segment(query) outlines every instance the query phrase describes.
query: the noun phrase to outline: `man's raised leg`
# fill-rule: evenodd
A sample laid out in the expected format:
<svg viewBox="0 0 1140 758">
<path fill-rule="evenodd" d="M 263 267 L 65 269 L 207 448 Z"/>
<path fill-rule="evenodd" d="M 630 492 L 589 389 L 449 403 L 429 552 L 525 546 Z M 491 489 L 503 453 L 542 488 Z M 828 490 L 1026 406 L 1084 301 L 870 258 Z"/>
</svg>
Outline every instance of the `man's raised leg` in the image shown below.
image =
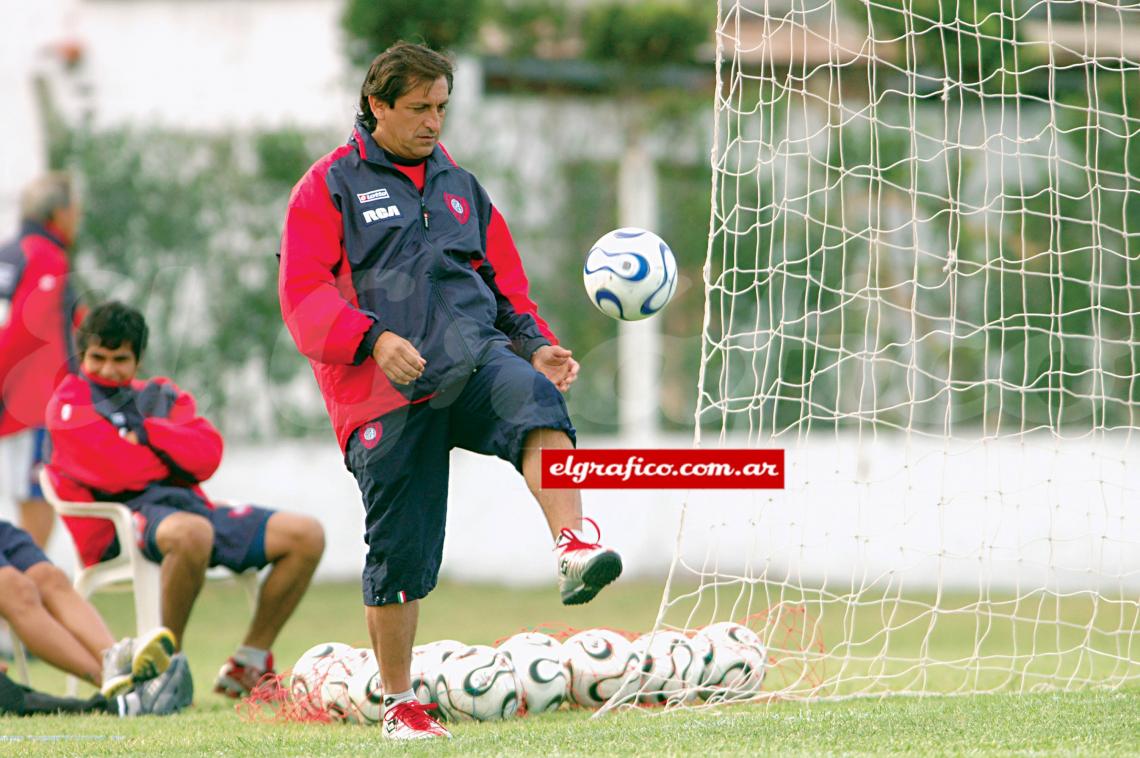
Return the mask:
<svg viewBox="0 0 1140 758">
<path fill-rule="evenodd" d="M 582 525 L 582 505 L 579 491 L 574 489 L 542 489 L 541 484 L 541 449 L 572 449 L 573 445 L 567 434 L 559 429 L 542 428 L 533 430 L 526 435 L 523 445 L 522 460 L 522 471 L 527 484 L 542 509 L 553 539 L 558 540 L 564 527 L 576 531 L 580 530 Z"/>
<path fill-rule="evenodd" d="M 530 431 L 524 439 L 522 455 L 522 470 L 528 486 L 541 507 L 546 518 L 558 552 L 559 585 L 562 602 L 567 605 L 583 604 L 593 599 L 601 589 L 616 579 L 622 572 L 622 562 L 618 553 L 596 541 L 583 540 L 581 532 L 583 518 L 580 492 L 572 489 L 542 489 L 541 484 L 541 449 L 571 449 L 573 445 L 568 435 L 560 429 L 541 428 Z"/>
</svg>

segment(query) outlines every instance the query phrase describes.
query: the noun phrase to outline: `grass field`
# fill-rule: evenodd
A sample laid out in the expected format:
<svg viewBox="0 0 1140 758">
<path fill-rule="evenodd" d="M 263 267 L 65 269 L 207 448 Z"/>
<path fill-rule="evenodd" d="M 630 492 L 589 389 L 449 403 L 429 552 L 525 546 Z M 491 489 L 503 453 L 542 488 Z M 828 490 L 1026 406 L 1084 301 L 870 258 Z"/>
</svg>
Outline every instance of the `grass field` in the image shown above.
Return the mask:
<svg viewBox="0 0 1140 758">
<path fill-rule="evenodd" d="M 213 675 L 240 638 L 248 616 L 240 589 L 226 582 L 208 583 L 187 633 L 186 646 L 198 690 L 194 708 L 174 718 L 122 720 L 106 717 L 44 717 L 33 719 L 0 719 L 0 755 L 264 755 L 268 756 L 367 755 L 385 751 L 435 754 L 518 755 L 854 754 L 915 753 L 1140 755 L 1140 688 L 1132 685 L 1117 691 L 1087 690 L 1072 693 L 1002 694 L 980 696 L 866 699 L 819 703 L 784 702 L 662 714 L 626 712 L 591 721 L 587 712 L 572 711 L 496 724 L 461 724 L 454 727 L 455 741 L 408 747 L 385 744 L 377 730 L 361 726 L 257 724 L 240 718 L 231 702 L 209 693 Z M 594 603 L 577 609 L 560 606 L 554 587 L 518 590 L 487 586 L 443 585 L 424 603 L 419 638 L 424 641 L 451 637 L 474 643 L 490 643 L 521 628 L 548 622 L 580 627 L 607 626 L 639 630 L 651 628 L 661 593 L 658 585 L 626 582 L 613 586 Z M 288 667 L 302 651 L 319 640 L 363 643 L 366 639 L 357 585 L 325 584 L 312 589 L 276 646 L 280 669 Z M 129 594 L 113 592 L 97 596 L 97 604 L 118 635 L 128 633 L 132 622 Z M 64 677 L 41 664 L 33 664 L 33 684 L 42 689 L 61 693 Z M 848 613 L 821 622 L 825 636 L 853 623 Z"/>
</svg>

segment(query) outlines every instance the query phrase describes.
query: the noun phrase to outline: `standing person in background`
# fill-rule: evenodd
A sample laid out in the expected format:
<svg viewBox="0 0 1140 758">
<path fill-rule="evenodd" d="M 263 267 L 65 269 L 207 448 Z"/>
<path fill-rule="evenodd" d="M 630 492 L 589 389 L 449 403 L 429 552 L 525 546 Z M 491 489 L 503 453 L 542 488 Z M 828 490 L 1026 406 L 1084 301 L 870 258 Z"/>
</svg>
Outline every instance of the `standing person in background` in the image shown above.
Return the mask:
<svg viewBox="0 0 1140 758">
<path fill-rule="evenodd" d="M 581 535 L 582 507 L 577 490 L 541 489 L 541 448 L 571 449 L 575 434 L 562 395 L 576 379 L 579 367 L 568 349 L 559 346 L 528 294 L 528 280 L 505 222 L 476 178 L 456 164 L 438 142 L 453 81 L 451 61 L 426 47 L 399 42 L 375 58 L 361 88 L 359 117 L 350 142 L 316 162 L 293 190 L 285 222 L 279 274 L 279 293 L 284 320 L 300 351 L 310 359 L 346 461 L 363 494 L 367 552 L 362 584 L 365 615 L 383 679 L 385 736 L 396 740 L 451 736 L 413 697 L 409 670 L 420 602 L 436 585 L 444 540 L 450 449 L 457 447 L 500 457 L 517 467 L 541 507 L 552 535 L 562 603 L 585 604 L 623 571 L 619 553 Z"/>
<path fill-rule="evenodd" d="M 44 412 L 54 389 L 74 369 L 73 328 L 78 322 L 77 300 L 70 285 L 68 251 L 78 231 L 81 213 L 73 180 L 65 173 L 50 173 L 28 184 L 21 195 L 20 210 L 22 227 L 17 238 L 0 247 L 0 498 L 19 502 L 18 522 L 41 548 L 47 544 L 55 520 L 51 506 L 44 500 L 38 484 L 38 469 L 44 457 Z"/>
</svg>

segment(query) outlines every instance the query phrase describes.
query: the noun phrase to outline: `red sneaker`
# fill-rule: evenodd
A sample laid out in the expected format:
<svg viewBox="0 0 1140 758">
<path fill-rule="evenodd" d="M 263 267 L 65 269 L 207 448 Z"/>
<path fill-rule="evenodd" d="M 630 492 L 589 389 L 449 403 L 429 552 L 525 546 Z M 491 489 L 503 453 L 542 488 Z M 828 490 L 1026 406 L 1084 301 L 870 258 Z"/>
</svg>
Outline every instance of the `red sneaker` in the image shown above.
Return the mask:
<svg viewBox="0 0 1140 758">
<path fill-rule="evenodd" d="M 424 705 L 415 700 L 408 700 L 393 705 L 386 710 L 384 718 L 384 733 L 386 738 L 396 740 L 417 740 L 439 737 L 452 738 L 450 732 L 439 723 L 429 712 L 437 707 L 435 704 Z"/>
<path fill-rule="evenodd" d="M 234 657 L 230 657 L 221 668 L 214 686 L 214 692 L 236 699 L 247 696 L 266 676 L 275 677 L 274 664 L 272 653 L 267 656 L 266 669 L 260 669 L 237 662 Z"/>
</svg>

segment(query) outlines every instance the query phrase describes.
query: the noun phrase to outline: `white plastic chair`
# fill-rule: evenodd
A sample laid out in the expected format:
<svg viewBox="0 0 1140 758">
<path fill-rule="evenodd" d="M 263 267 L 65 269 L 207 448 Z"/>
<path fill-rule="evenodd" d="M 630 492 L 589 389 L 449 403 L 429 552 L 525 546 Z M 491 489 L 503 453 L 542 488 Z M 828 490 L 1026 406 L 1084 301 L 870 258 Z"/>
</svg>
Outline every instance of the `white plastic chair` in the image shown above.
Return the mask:
<svg viewBox="0 0 1140 758">
<path fill-rule="evenodd" d="M 13 651 L 14 665 L 17 673 L 20 679 L 25 686 L 30 686 L 30 679 L 28 671 L 26 654 L 24 645 L 9 624 L 9 632 L 11 639 Z"/>
<path fill-rule="evenodd" d="M 159 565 L 146 559 L 136 545 L 131 510 L 124 505 L 112 502 L 69 502 L 60 499 L 46 470 L 40 470 L 40 482 L 44 497 L 60 516 L 107 518 L 114 525 L 120 551 L 116 557 L 84 568 L 77 551 L 77 570 L 73 586 L 82 597 L 88 598 L 98 590 L 113 583 L 130 582 L 133 586 L 136 626 L 136 635 L 141 636 L 161 624 L 161 570 Z M 246 593 L 252 612 L 256 607 L 259 588 L 258 571 L 250 570 L 239 574 L 210 572 L 211 577 L 233 576 Z M 73 696 L 78 690 L 78 678 L 69 675 L 67 685 L 67 693 Z"/>
</svg>

